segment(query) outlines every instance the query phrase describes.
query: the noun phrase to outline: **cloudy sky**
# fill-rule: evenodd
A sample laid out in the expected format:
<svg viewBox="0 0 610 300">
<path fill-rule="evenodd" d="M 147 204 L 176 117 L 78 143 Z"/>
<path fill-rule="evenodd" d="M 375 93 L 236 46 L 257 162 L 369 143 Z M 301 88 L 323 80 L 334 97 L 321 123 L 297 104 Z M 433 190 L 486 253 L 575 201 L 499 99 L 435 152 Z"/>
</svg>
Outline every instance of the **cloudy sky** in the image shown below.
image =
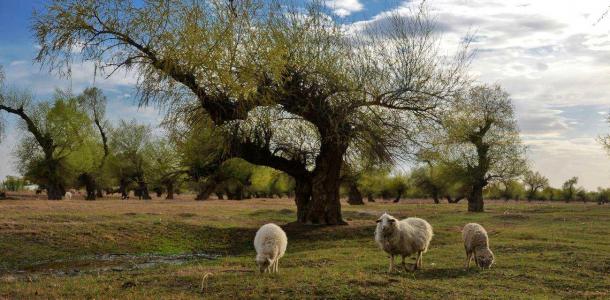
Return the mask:
<svg viewBox="0 0 610 300">
<path fill-rule="evenodd" d="M 544 0 L 428 0 L 427 3 L 447 46 L 459 41 L 467 34 L 471 34 L 476 55 L 471 68 L 472 75 L 480 82 L 502 84 L 513 96 L 523 139 L 528 147 L 528 156 L 533 168 L 548 176 L 552 185 L 558 186 L 570 176 L 578 176 L 582 185 L 589 189 L 610 185 L 610 159 L 595 139 L 600 135 L 610 133 L 610 127 L 604 120 L 610 109 L 610 15 L 602 19 L 610 4 L 608 0 L 561 1 Z M 31 89 L 40 100 L 51 96 L 55 88 L 71 88 L 76 92 L 93 83 L 93 68 L 87 64 L 75 66 L 72 79 L 60 79 L 47 73 L 32 61 L 36 51 L 36 45 L 29 28 L 32 8 L 43 6 L 43 0 L 0 1 L 0 64 L 4 66 L 10 85 Z M 109 115 L 113 120 L 137 118 L 142 122 L 156 124 L 160 117 L 153 108 L 137 109 L 132 77 L 121 73 L 106 80 L 97 79 L 95 83 L 109 96 Z M 337 0 L 326 3 L 340 21 L 346 24 L 382 20 L 390 12 L 408 13 L 419 1 Z M 18 136 L 14 129 L 9 126 L 0 148 L 0 179 L 9 174 L 15 174 L 11 153 Z"/>
</svg>

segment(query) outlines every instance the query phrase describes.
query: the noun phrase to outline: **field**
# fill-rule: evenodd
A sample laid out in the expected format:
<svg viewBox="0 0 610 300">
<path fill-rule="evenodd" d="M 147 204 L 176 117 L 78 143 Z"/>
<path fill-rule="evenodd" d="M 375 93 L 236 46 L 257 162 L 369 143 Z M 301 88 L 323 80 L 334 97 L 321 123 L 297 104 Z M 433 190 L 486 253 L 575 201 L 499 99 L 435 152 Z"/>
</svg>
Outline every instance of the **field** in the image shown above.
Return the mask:
<svg viewBox="0 0 610 300">
<path fill-rule="evenodd" d="M 350 225 L 335 227 L 302 226 L 290 223 L 295 219 L 295 205 L 290 199 L 266 199 L 239 201 L 140 200 L 54 201 L 25 199 L 0 201 L 0 298 L 94 298 L 98 299 L 183 298 L 304 298 L 349 299 L 438 298 L 523 298 L 610 298 L 610 207 L 593 204 L 536 203 L 487 201 L 487 213 L 467 213 L 465 204 L 434 204 L 424 200 L 406 200 L 398 204 L 379 202 L 362 206 L 344 205 L 344 216 Z M 385 211 L 399 217 L 416 216 L 427 219 L 434 227 L 435 234 L 429 252 L 424 255 L 424 269 L 414 273 L 402 271 L 388 274 L 388 257 L 376 247 L 373 238 L 376 217 Z M 273 221 L 286 229 L 289 240 L 287 255 L 280 261 L 280 275 L 259 274 L 256 270 L 252 240 L 258 226 Z M 479 222 L 488 229 L 497 262 L 490 270 L 462 269 L 465 257 L 459 229 L 468 222 Z"/>
</svg>

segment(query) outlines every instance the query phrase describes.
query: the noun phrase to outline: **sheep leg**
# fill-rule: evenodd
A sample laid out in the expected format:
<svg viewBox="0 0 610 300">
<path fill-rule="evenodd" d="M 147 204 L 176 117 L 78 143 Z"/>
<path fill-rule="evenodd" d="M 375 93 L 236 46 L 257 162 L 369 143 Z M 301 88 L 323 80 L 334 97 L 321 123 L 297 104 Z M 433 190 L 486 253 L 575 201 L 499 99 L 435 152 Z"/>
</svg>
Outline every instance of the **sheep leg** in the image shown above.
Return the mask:
<svg viewBox="0 0 610 300">
<path fill-rule="evenodd" d="M 466 254 L 467 256 L 465 265 L 465 269 L 469 269 L 469 267 L 473 257 L 473 253 L 467 251 Z"/>
<path fill-rule="evenodd" d="M 416 262 L 417 264 L 417 268 L 421 269 L 423 265 L 423 255 L 421 251 L 419 252 L 418 253 L 418 257 Z"/>
<path fill-rule="evenodd" d="M 403 254 L 402 259 L 402 265 L 405 270 L 405 271 L 409 271 L 409 270 L 406 265 L 405 261 L 405 257 Z"/>
<path fill-rule="evenodd" d="M 279 259 L 276 259 L 275 264 L 275 272 L 278 273 L 279 273 Z"/>
<path fill-rule="evenodd" d="M 472 255 L 474 259 L 475 263 L 475 266 L 478 267 L 479 265 L 478 261 L 477 260 L 476 250 L 473 250 Z"/>
<path fill-rule="evenodd" d="M 390 264 L 389 271 L 390 273 L 393 272 L 394 266 L 394 255 L 390 255 Z"/>
</svg>

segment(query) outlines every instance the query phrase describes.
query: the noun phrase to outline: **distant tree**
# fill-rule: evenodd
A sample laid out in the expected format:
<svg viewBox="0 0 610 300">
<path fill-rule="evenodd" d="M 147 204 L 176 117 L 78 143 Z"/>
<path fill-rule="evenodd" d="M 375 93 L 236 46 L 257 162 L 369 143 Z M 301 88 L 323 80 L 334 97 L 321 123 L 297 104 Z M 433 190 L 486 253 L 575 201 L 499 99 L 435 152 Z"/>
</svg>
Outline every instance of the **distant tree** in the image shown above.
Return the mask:
<svg viewBox="0 0 610 300">
<path fill-rule="evenodd" d="M 156 138 L 144 148 L 143 152 L 144 157 L 148 161 L 145 172 L 151 184 L 155 186 L 155 190 L 159 192 L 167 192 L 166 199 L 170 200 L 174 199 L 174 195 L 177 187 L 185 178 L 187 171 L 181 163 L 181 159 L 177 151 L 176 145 L 166 138 Z"/>
<path fill-rule="evenodd" d="M 136 196 L 143 199 L 151 199 L 149 193 L 146 170 L 149 169 L 149 161 L 146 156 L 148 147 L 151 147 L 152 136 L 150 126 L 139 124 L 134 120 L 128 122 L 121 120 L 116 128 L 111 131 L 109 139 L 109 146 L 111 155 L 108 163 L 113 176 L 119 180 L 119 189 L 123 197 L 128 197 L 129 187 L 133 182 L 136 185 L 135 190 Z"/>
<path fill-rule="evenodd" d="M 610 188 L 603 188 L 599 187 L 598 190 L 597 194 L 597 198 L 596 200 L 599 205 L 605 204 L 606 203 L 610 203 Z"/>
<path fill-rule="evenodd" d="M 24 189 L 24 187 L 29 183 L 23 178 L 18 177 L 14 176 L 6 176 L 5 180 L 0 184 L 0 190 L 12 191 L 13 192 L 19 191 Z"/>
<path fill-rule="evenodd" d="M 526 185 L 528 189 L 527 192 L 527 199 L 530 201 L 536 198 L 538 191 L 539 190 L 543 189 L 549 185 L 549 180 L 538 172 L 529 171 L 524 174 L 523 181 Z"/>
<path fill-rule="evenodd" d="M 359 189 L 367 199 L 368 202 L 375 202 L 375 198 L 381 196 L 384 183 L 388 180 L 389 176 L 389 170 L 383 169 L 373 169 L 365 172 L 361 174 L 357 182 Z"/>
<path fill-rule="evenodd" d="M 85 172 L 79 175 L 86 188 L 87 191 L 86 200 L 94 200 L 98 197 L 103 197 L 102 191 L 104 188 L 104 172 L 107 159 L 109 155 L 108 134 L 111 129 L 109 121 L 105 118 L 107 100 L 100 89 L 93 87 L 85 89 L 77 98 L 80 105 L 89 116 L 93 123 L 99 136 L 99 143 L 103 150 L 103 155 L 97 160 L 98 164 L 91 172 Z"/>
<path fill-rule="evenodd" d="M 575 198 L 577 192 L 577 188 L 576 185 L 578 182 L 578 177 L 572 177 L 562 184 L 563 195 L 566 202 L 569 202 Z"/>
<path fill-rule="evenodd" d="M 599 140 L 603 147 L 607 150 L 609 155 L 610 155 L 610 134 L 607 134 L 607 135 L 599 137 Z M 608 115 L 606 118 L 607 123 L 610 125 L 610 114 L 608 114 Z"/>
<path fill-rule="evenodd" d="M 57 91 L 52 102 L 42 102 L 34 104 L 30 94 L 23 92 L 9 91 L 3 88 L 0 92 L 0 110 L 16 116 L 20 119 L 19 128 L 29 134 L 23 135 L 17 150 L 20 171 L 29 180 L 47 188 L 48 200 L 61 200 L 64 194 L 66 186 L 72 182 L 73 172 L 65 161 L 86 139 L 90 122 L 86 114 L 79 110 L 76 100 L 65 92 Z"/>
<path fill-rule="evenodd" d="M 387 183 L 387 187 L 395 196 L 394 200 L 392 201 L 397 204 L 406 192 L 409 187 L 408 178 L 405 174 L 399 173 L 391 177 Z"/>
<path fill-rule="evenodd" d="M 179 110 L 167 116 L 164 122 L 164 127 L 168 132 L 168 137 L 171 142 L 176 148 L 177 155 L 180 159 L 180 164 L 184 169 L 189 178 L 189 182 L 197 193 L 196 200 L 207 200 L 214 191 L 218 182 L 219 169 L 222 163 L 229 158 L 227 146 L 228 142 L 225 136 L 225 132 L 214 127 L 212 122 L 202 113 L 203 117 L 192 119 L 188 117 L 189 115 Z"/>
<path fill-rule="evenodd" d="M 480 212 L 484 211 L 483 194 L 483 189 L 491 182 L 516 178 L 525 171 L 525 148 L 521 142 L 511 99 L 508 94 L 499 86 L 490 86 L 482 85 L 473 87 L 458 97 L 452 110 L 448 112 L 443 122 L 445 132 L 441 139 L 441 159 L 449 161 L 459 165 L 461 169 L 465 171 L 464 178 L 470 189 L 468 196 L 468 210 L 472 212 Z"/>
</svg>

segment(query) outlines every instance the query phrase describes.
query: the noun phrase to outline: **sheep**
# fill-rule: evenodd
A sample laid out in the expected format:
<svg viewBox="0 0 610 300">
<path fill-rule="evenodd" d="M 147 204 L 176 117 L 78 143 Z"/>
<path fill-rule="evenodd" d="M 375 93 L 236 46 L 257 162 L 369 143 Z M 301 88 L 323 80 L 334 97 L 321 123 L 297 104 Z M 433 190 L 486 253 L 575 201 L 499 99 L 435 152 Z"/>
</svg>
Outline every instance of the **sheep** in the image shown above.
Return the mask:
<svg viewBox="0 0 610 300">
<path fill-rule="evenodd" d="M 285 253 L 287 245 L 287 237 L 284 231 L 280 227 L 273 223 L 269 223 L 260 227 L 255 236 L 254 241 L 254 246 L 257 252 L 256 261 L 257 264 L 261 273 L 268 272 L 270 273 L 275 272 L 279 272 L 279 260 Z"/>
<path fill-rule="evenodd" d="M 385 212 L 376 222 L 375 239 L 380 248 L 390 255 L 390 263 L 389 272 L 394 271 L 394 256 L 398 255 L 402 256 L 402 266 L 408 271 L 405 261 L 405 257 L 413 254 L 417 254 L 416 259 L 416 263 L 412 265 L 411 272 L 422 268 L 423 264 L 422 254 L 427 252 L 430 242 L 433 236 L 433 230 L 431 225 L 426 221 L 419 218 L 411 217 L 400 221 Z"/>
<path fill-rule="evenodd" d="M 70 192 L 66 192 L 64 198 L 68 200 L 71 200 L 72 198 L 72 193 Z"/>
<path fill-rule="evenodd" d="M 489 246 L 489 239 L 486 230 L 480 225 L 476 223 L 470 223 L 465 225 L 462 231 L 462 235 L 464 240 L 464 245 L 467 258 L 466 257 L 465 269 L 468 269 L 471 261 L 474 255 L 476 264 L 481 268 L 490 268 L 494 261 L 494 255 Z"/>
</svg>

